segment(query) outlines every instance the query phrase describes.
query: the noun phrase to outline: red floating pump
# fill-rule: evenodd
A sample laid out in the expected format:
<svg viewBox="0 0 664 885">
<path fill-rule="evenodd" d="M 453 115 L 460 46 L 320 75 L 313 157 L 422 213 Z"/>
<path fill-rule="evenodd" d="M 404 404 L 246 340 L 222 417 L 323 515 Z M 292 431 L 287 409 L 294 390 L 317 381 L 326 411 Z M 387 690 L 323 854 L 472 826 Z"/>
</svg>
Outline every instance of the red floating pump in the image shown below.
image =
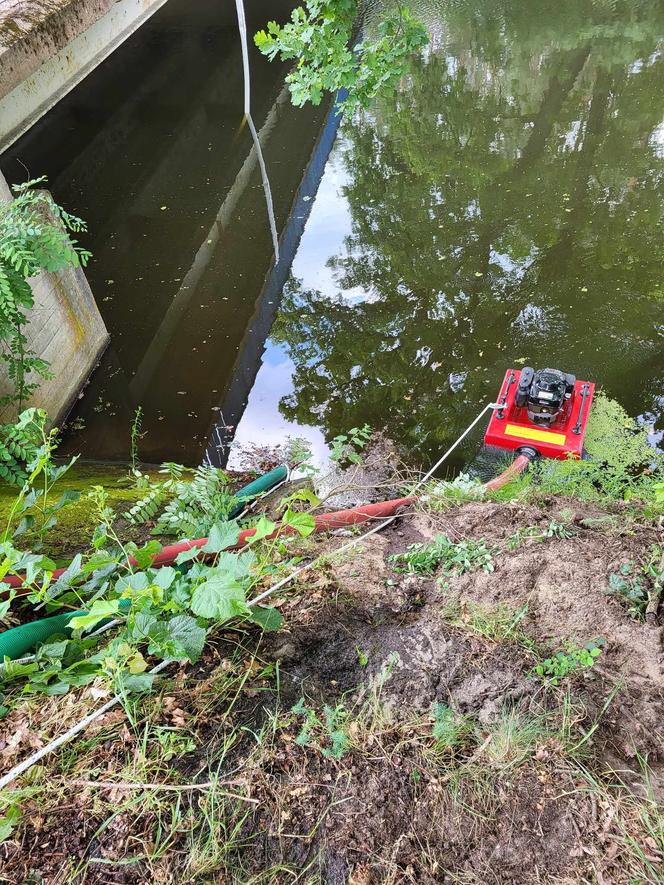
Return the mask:
<svg viewBox="0 0 664 885">
<path fill-rule="evenodd" d="M 581 458 L 588 417 L 595 389 L 594 383 L 577 380 L 574 375 L 555 369 L 544 369 L 536 371 L 529 366 L 522 369 L 509 369 L 506 373 L 497 402 L 501 407 L 494 410 L 485 435 L 485 445 L 510 450 L 535 450 L 540 456 L 557 459 Z"/>
</svg>

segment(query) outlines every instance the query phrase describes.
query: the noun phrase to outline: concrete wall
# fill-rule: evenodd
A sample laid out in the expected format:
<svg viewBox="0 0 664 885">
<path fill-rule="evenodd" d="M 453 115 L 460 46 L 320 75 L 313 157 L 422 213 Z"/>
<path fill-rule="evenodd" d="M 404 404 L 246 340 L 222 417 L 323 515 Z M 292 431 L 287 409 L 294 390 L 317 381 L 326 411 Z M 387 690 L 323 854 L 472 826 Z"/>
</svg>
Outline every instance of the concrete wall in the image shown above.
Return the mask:
<svg viewBox="0 0 664 885">
<path fill-rule="evenodd" d="M 148 19 L 167 0 L 33 0 L 0 0 L 0 150 L 7 148 Z"/>
<path fill-rule="evenodd" d="M 37 355 L 50 363 L 54 378 L 43 382 L 28 403 L 45 409 L 55 423 L 61 421 L 77 397 L 80 390 L 99 360 L 109 341 L 109 336 L 94 299 L 83 270 L 79 268 L 68 268 L 55 273 L 43 273 L 29 281 L 36 301 L 25 331 L 29 346 Z M 0 394 L 10 393 L 11 389 L 4 367 L 0 367 Z M 0 174 L 0 200 L 11 199 L 11 192 L 4 178 Z M 12 420 L 15 415 L 15 407 L 0 409 L 0 421 Z"/>
</svg>

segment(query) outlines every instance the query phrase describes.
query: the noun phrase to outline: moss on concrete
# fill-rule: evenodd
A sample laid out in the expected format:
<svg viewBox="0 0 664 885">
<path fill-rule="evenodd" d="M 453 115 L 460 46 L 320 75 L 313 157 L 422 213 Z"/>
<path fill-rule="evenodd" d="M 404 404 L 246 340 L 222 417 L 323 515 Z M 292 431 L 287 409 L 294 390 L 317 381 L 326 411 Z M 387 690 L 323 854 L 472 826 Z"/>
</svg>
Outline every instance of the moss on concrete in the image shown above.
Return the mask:
<svg viewBox="0 0 664 885">
<path fill-rule="evenodd" d="M 64 490 L 71 489 L 82 492 L 79 500 L 69 504 L 58 512 L 58 523 L 45 535 L 44 552 L 56 560 L 70 559 L 75 553 L 89 548 L 92 535 L 97 523 L 94 505 L 88 494 L 95 485 L 102 485 L 108 494 L 108 505 L 113 508 L 118 517 L 116 528 L 122 540 L 142 541 L 149 533 L 149 528 L 133 526 L 122 518 L 122 513 L 145 494 L 145 489 L 138 489 L 129 479 L 126 467 L 76 464 L 62 479 L 53 490 L 52 501 L 56 502 Z M 4 531 L 17 493 L 17 488 L 0 483 L 0 531 Z M 28 548 L 31 544 L 30 533 L 21 536 L 21 547 Z M 154 480 L 164 479 L 155 471 L 149 476 Z"/>
</svg>

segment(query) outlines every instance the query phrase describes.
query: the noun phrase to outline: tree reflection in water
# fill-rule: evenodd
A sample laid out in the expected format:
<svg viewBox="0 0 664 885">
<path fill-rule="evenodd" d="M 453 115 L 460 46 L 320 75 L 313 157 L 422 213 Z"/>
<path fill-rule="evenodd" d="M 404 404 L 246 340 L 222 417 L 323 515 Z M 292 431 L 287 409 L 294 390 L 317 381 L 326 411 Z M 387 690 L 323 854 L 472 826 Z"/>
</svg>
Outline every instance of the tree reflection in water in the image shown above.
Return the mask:
<svg viewBox="0 0 664 885">
<path fill-rule="evenodd" d="M 291 279 L 271 338 L 284 344 L 295 365 L 294 392 L 279 406 L 286 419 L 320 425 L 329 436 L 368 421 L 426 458 L 456 437 L 494 393 L 506 367 L 517 361 L 558 366 L 597 381 L 631 412 L 661 419 L 664 408 L 664 268 L 662 264 L 662 216 L 664 204 L 664 48 L 664 7 L 660 2 L 578 2 L 460 0 L 437 8 L 430 16 L 433 42 L 394 95 L 343 124 L 343 157 L 349 180 L 343 191 L 354 220 L 342 253 L 331 260 L 340 295 L 334 300 Z M 359 286 L 368 296 L 362 301 L 344 299 L 344 292 Z"/>
</svg>

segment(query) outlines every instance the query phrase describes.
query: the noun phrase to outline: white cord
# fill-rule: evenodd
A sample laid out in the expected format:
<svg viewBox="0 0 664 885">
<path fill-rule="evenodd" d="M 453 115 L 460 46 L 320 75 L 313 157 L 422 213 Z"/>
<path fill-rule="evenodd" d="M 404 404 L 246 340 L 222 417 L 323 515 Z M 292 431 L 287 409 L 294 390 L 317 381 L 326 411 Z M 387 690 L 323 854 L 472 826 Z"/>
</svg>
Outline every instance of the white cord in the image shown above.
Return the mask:
<svg viewBox="0 0 664 885">
<path fill-rule="evenodd" d="M 250 73 L 246 21 L 243 0 L 236 0 L 236 7 L 241 44 L 243 66 L 244 88 L 244 114 L 247 120 L 249 128 L 256 152 L 261 174 L 263 187 L 265 195 L 267 212 L 272 240 L 275 259 L 275 265 L 279 263 L 279 244 L 271 188 L 259 138 L 251 115 L 250 102 Z"/>
<path fill-rule="evenodd" d="M 249 61 L 247 39 L 247 31 L 245 13 L 243 0 L 236 0 L 236 9 L 241 42 L 244 82 L 244 113 L 247 118 L 250 114 L 250 76 Z"/>
<path fill-rule="evenodd" d="M 115 706 L 121 701 L 121 697 L 116 695 L 102 706 L 79 721 L 71 728 L 12 769 L 0 779 L 0 789 L 5 787 L 43 758 L 86 728 L 90 724 Z M 148 672 L 152 675 L 157 674 L 171 664 L 171 659 L 161 662 Z"/>
<path fill-rule="evenodd" d="M 473 421 L 445 453 L 413 488 L 411 494 L 421 487 L 435 472 L 470 432 L 479 422 L 489 410 L 499 409 L 501 406 L 497 403 L 492 402 L 487 404 L 484 408 Z"/>
<path fill-rule="evenodd" d="M 90 724 L 120 702 L 121 698 L 117 695 L 98 709 L 81 720 L 67 731 L 16 766 L 0 779 L 0 790 L 51 752 L 59 747 L 86 728 Z M 489 410 L 499 408 L 499 404 L 489 403 L 454 443 L 427 473 L 412 489 L 411 495 L 424 484 L 442 464 Z M 327 554 L 322 554 L 311 562 L 295 570 L 262 593 L 258 595 L 248 602 L 249 606 L 255 605 L 280 589 L 300 574 L 309 569 Z M 394 515 L 383 520 L 371 530 L 339 547 L 334 553 L 339 553 L 352 547 L 381 530 L 397 519 L 398 515 Z M 150 670 L 150 674 L 156 674 L 170 665 L 173 661 L 169 660 L 160 663 Z M 110 624 L 104 627 L 109 630 Z"/>
</svg>

